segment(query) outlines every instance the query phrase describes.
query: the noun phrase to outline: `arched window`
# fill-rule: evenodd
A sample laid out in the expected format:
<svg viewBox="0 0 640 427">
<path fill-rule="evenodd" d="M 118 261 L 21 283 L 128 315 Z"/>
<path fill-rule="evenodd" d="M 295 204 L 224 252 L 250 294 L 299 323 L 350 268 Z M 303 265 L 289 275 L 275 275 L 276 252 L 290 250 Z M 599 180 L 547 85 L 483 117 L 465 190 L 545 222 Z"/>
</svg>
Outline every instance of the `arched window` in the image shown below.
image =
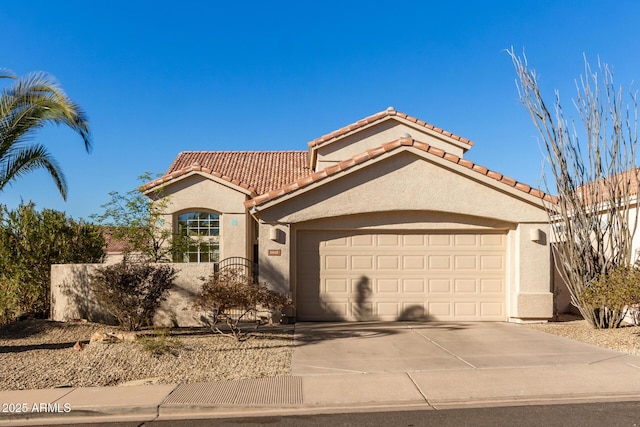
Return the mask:
<svg viewBox="0 0 640 427">
<path fill-rule="evenodd" d="M 179 214 L 177 218 L 177 233 L 181 236 L 189 238 L 189 243 L 183 252 L 176 256 L 176 262 L 215 262 L 219 261 L 220 220 L 219 215 L 215 213 L 193 211 Z"/>
</svg>

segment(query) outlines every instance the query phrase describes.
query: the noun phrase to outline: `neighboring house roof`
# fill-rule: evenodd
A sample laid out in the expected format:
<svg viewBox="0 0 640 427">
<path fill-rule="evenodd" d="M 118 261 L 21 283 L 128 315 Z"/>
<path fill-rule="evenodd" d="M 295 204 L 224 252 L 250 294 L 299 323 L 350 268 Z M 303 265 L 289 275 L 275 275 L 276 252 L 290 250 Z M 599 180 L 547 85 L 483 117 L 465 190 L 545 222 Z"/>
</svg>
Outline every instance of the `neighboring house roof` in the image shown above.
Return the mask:
<svg viewBox="0 0 640 427">
<path fill-rule="evenodd" d="M 619 201 L 630 196 L 636 196 L 640 190 L 640 168 L 633 168 L 596 181 L 590 182 L 577 187 L 576 191 L 581 200 L 586 203 L 599 203 L 608 202 L 612 198 Z"/>
<path fill-rule="evenodd" d="M 119 253 L 123 252 L 126 248 L 128 242 L 123 239 L 117 239 L 113 237 L 114 230 L 110 227 L 105 227 L 102 229 L 102 233 L 105 240 L 105 248 L 107 253 Z"/>
<path fill-rule="evenodd" d="M 144 192 L 194 171 L 210 174 L 250 191 L 256 195 L 260 195 L 269 190 L 283 186 L 304 176 L 309 175 L 310 171 L 307 165 L 307 151 L 223 151 L 219 152 L 207 151 L 189 151 L 180 153 L 166 172 L 164 176 L 143 186 Z"/>
<path fill-rule="evenodd" d="M 322 170 L 300 178 L 291 183 L 258 196 L 244 203 L 247 208 L 256 207 L 325 179 L 340 172 L 371 160 L 399 148 L 410 146 L 464 167 L 468 169 L 538 198 L 555 203 L 557 198 L 537 189 L 479 165 L 422 142 L 416 141 L 411 138 L 400 138 L 384 144 L 377 148 L 368 150 L 349 159 L 328 167 Z"/>
<path fill-rule="evenodd" d="M 471 147 L 474 143 L 470 140 L 434 126 L 416 118 L 397 111 L 392 107 L 388 107 L 386 110 L 367 117 L 363 119 L 334 131 L 330 133 L 313 140 L 308 143 L 309 148 L 321 145 L 326 142 L 382 120 L 391 117 L 397 117 L 401 118 L 432 131 L 465 144 Z"/>
</svg>

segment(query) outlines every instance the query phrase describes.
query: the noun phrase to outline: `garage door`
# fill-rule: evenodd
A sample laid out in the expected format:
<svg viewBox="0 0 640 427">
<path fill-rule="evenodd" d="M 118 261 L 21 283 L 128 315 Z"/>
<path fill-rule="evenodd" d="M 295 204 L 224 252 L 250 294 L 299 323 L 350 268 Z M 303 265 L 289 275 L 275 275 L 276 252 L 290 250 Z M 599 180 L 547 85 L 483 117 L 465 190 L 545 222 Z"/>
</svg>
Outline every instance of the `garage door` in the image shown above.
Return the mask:
<svg viewBox="0 0 640 427">
<path fill-rule="evenodd" d="M 506 233 L 372 233 L 324 231 L 299 231 L 297 237 L 297 285 L 296 294 L 297 316 L 300 320 L 312 321 L 331 320 L 392 320 L 413 319 L 475 321 L 506 321 Z"/>
</svg>

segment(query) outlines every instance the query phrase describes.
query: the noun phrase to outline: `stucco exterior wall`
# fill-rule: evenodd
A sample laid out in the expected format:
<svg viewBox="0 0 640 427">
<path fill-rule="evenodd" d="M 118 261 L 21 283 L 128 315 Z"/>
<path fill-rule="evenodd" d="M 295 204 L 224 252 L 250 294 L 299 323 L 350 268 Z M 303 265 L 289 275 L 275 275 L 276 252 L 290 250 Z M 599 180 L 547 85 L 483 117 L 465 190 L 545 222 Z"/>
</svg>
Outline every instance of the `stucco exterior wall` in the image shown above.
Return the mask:
<svg viewBox="0 0 640 427">
<path fill-rule="evenodd" d="M 282 224 L 267 224 L 261 223 L 259 230 L 259 278 L 260 282 L 266 282 L 270 288 L 284 294 L 291 295 L 290 283 L 292 279 L 290 265 L 292 261 L 291 246 L 291 238 L 290 227 Z"/>
<path fill-rule="evenodd" d="M 92 321 L 110 324 L 115 324 L 115 320 L 107 311 L 103 309 L 89 290 L 88 284 L 91 276 L 97 268 L 104 267 L 104 264 L 66 264 L 62 265 L 52 265 L 51 272 L 51 319 L 58 321 L 66 321 L 74 319 L 85 319 Z M 206 325 L 199 319 L 203 314 L 192 309 L 193 302 L 202 285 L 201 277 L 207 277 L 213 273 L 213 264 L 208 263 L 179 264 L 162 264 L 172 265 L 178 272 L 174 287 L 170 290 L 167 300 L 162 303 L 161 307 L 154 318 L 154 325 L 170 327 L 177 326 L 183 327 L 200 326 Z"/>
<path fill-rule="evenodd" d="M 393 119 L 389 119 L 358 132 L 322 146 L 317 149 L 317 162 L 315 166 L 316 171 L 320 170 L 339 162 L 399 138 L 406 134 L 410 134 L 414 139 L 444 150 L 459 157 L 463 157 L 465 151 L 461 148 L 462 144 L 456 146 L 442 135 L 435 133 L 429 133 L 427 129 L 420 126 L 412 126 Z"/>
<path fill-rule="evenodd" d="M 489 185 L 491 179 L 470 170 L 467 176 L 462 172 L 465 168 L 443 160 L 444 167 L 433 160 L 425 160 L 409 151 L 386 157 L 365 168 L 326 181 L 324 185 L 312 187 L 307 191 L 259 212 L 260 218 L 266 222 L 278 222 L 295 223 L 328 217 L 401 210 L 414 211 L 430 210 L 492 219 L 512 223 L 526 222 L 537 223 L 547 223 L 547 214 L 535 198 L 515 189 Z"/>
<path fill-rule="evenodd" d="M 632 248 L 631 261 L 634 262 L 640 260 L 640 230 L 636 229 L 636 233 L 633 235 L 632 242 Z M 637 204 L 634 204 L 634 207 L 631 209 L 629 217 L 635 222 L 638 208 Z"/>
<path fill-rule="evenodd" d="M 178 214 L 193 211 L 204 211 L 218 213 L 220 217 L 220 259 L 231 257 L 239 257 L 252 258 L 251 246 L 253 242 L 253 220 L 246 211 L 243 204 L 248 198 L 246 194 L 231 186 L 225 180 L 217 180 L 197 174 L 193 174 L 166 187 L 163 191 L 163 196 L 168 198 L 166 215 L 164 216 L 165 226 L 175 231 L 175 220 Z"/>
<path fill-rule="evenodd" d="M 550 255 L 549 231 L 548 224 L 534 223 L 536 224 L 520 223 L 517 228 L 510 233 L 514 243 L 511 256 L 510 269 L 514 272 L 511 287 L 510 316 L 512 320 L 521 319 L 531 320 L 540 319 L 550 319 L 553 315 L 553 300 Z M 540 236 L 540 240 L 534 241 L 535 236 Z"/>
<path fill-rule="evenodd" d="M 487 177 L 435 163 L 408 151 L 385 159 L 367 167 L 339 177 L 305 193 L 265 208 L 258 213 L 261 220 L 260 265 L 269 264 L 271 277 L 278 277 L 291 284 L 291 290 L 295 289 L 296 232 L 305 229 L 335 229 L 436 230 L 506 230 L 508 234 L 507 274 L 508 286 L 507 310 L 511 321 L 522 321 L 552 318 L 553 312 L 553 296 L 551 291 L 548 217 L 540 201 L 518 190 L 488 184 Z M 285 234 L 281 257 L 266 257 L 267 250 L 275 244 L 263 241 L 270 224 L 277 225 Z"/>
</svg>

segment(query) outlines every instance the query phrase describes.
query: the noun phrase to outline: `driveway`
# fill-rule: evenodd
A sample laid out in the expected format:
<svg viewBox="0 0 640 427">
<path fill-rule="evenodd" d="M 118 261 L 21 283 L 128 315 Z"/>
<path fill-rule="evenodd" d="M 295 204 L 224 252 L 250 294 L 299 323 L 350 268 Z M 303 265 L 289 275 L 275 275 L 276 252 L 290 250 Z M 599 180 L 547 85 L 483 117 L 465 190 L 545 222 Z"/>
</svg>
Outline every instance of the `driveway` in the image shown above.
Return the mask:
<svg viewBox="0 0 640 427">
<path fill-rule="evenodd" d="M 296 345 L 292 360 L 292 375 L 318 375 L 360 373 L 479 370 L 508 368 L 561 367 L 565 365 L 592 365 L 598 363 L 623 363 L 629 356 L 576 341 L 530 329 L 523 325 L 495 322 L 444 323 L 434 322 L 360 322 L 356 323 L 298 323 L 295 327 L 295 337 Z"/>
</svg>

